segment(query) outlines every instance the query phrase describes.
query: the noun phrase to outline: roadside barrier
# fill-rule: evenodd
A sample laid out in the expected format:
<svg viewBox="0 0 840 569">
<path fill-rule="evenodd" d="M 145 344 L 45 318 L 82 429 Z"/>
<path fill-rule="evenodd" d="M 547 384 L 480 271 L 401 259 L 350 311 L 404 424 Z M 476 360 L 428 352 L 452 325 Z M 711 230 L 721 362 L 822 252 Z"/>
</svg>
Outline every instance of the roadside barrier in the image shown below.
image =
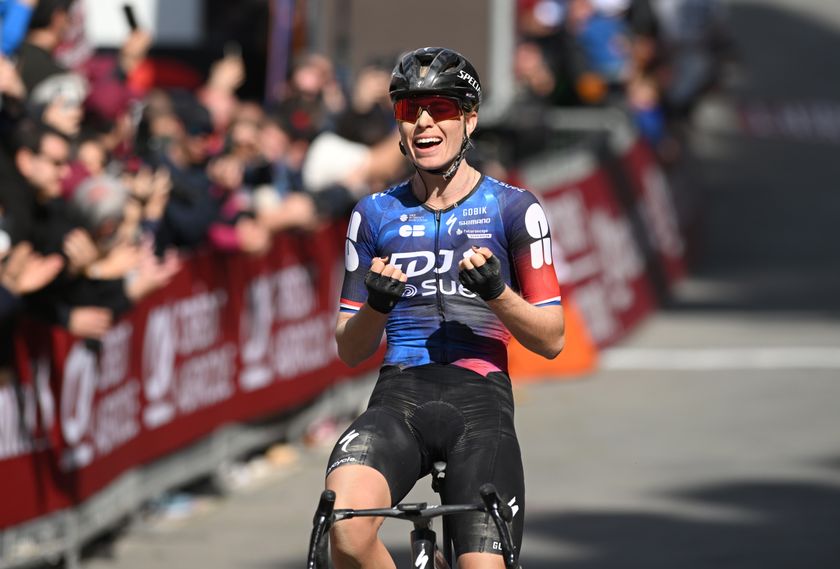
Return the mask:
<svg viewBox="0 0 840 569">
<path fill-rule="evenodd" d="M 335 351 L 334 326 L 343 268 L 344 225 L 336 224 L 314 233 L 290 233 L 277 236 L 272 251 L 260 258 L 206 251 L 192 256 L 169 286 L 142 302 L 98 343 L 78 339 L 61 330 L 29 322 L 22 325 L 16 341 L 19 381 L 0 384 L 0 531 L 0 566 L 11 566 L 28 555 L 27 545 L 37 544 L 36 551 L 65 550 L 81 530 L 62 521 L 73 512 L 73 523 L 94 534 L 98 520 L 78 518 L 100 493 L 126 483 L 123 474 L 181 452 L 224 427 L 270 417 L 305 406 L 337 383 L 376 368 L 376 360 L 352 371 L 339 361 Z M 238 448 L 208 450 L 205 475 L 222 459 L 231 460 Z M 118 502 L 95 510 L 93 517 L 110 518 L 127 513 Z M 3 531 L 38 518 L 53 520 L 29 531 Z M 172 484 L 186 482 L 177 471 L 168 473 Z M 226 446 L 229 437 L 216 441 Z"/>
</svg>

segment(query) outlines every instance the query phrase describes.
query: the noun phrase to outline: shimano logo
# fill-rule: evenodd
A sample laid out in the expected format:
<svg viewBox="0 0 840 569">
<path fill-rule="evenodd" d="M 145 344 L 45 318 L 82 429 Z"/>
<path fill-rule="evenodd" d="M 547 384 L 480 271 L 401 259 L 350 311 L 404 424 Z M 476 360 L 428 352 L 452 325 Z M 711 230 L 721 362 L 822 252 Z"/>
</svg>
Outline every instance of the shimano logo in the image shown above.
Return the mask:
<svg viewBox="0 0 840 569">
<path fill-rule="evenodd" d="M 477 80 L 464 70 L 460 70 L 459 73 L 459 78 L 464 80 L 472 86 L 477 92 L 481 93 L 481 88 Z"/>
</svg>

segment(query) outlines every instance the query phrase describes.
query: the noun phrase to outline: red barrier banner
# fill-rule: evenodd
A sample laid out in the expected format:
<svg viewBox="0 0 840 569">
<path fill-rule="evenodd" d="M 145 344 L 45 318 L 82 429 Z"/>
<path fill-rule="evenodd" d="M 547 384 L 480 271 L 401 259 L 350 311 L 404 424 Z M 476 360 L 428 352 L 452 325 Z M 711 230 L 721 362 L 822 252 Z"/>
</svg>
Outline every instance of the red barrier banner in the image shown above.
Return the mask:
<svg viewBox="0 0 840 569">
<path fill-rule="evenodd" d="M 631 223 L 617 198 L 609 177 L 590 155 L 558 157 L 549 156 L 521 171 L 521 183 L 539 194 L 552 228 L 555 265 L 564 295 L 571 295 L 582 314 L 592 338 L 599 347 L 614 343 L 630 330 L 656 306 L 653 287 L 646 270 L 643 252 L 634 238 Z"/>
<path fill-rule="evenodd" d="M 641 139 L 637 139 L 620 158 L 623 168 L 635 197 L 637 207 L 649 240 L 668 284 L 672 285 L 686 275 L 685 246 L 679 226 L 679 221 L 669 185 L 665 175 L 648 145 Z"/>
<path fill-rule="evenodd" d="M 350 370 L 337 359 L 333 334 L 343 267 L 344 227 L 333 226 L 316 233 L 279 235 L 271 252 L 261 258 L 205 252 L 192 257 L 170 285 L 141 303 L 97 344 L 74 338 L 64 331 L 28 324 L 22 328 L 16 347 L 21 365 L 19 382 L 0 382 L 0 438 L 0 529 L 82 502 L 127 470 L 174 452 L 225 424 L 268 416 L 304 404 L 336 381 L 374 368 L 378 361 L 370 361 L 366 368 Z"/>
</svg>

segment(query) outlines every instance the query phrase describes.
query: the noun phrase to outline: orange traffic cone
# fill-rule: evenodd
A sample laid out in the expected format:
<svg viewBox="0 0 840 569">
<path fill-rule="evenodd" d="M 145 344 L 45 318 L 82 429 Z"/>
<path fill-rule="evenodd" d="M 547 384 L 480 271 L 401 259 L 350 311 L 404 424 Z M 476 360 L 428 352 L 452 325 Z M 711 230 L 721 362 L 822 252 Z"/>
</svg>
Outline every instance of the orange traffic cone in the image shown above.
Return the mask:
<svg viewBox="0 0 840 569">
<path fill-rule="evenodd" d="M 510 376 L 514 383 L 519 383 L 553 379 L 570 379 L 594 372 L 598 361 L 598 350 L 587 329 L 582 316 L 575 304 L 566 297 L 564 301 L 565 334 L 566 340 L 564 350 L 553 360 L 548 360 L 528 350 L 514 339 L 511 339 L 508 350 Z"/>
</svg>

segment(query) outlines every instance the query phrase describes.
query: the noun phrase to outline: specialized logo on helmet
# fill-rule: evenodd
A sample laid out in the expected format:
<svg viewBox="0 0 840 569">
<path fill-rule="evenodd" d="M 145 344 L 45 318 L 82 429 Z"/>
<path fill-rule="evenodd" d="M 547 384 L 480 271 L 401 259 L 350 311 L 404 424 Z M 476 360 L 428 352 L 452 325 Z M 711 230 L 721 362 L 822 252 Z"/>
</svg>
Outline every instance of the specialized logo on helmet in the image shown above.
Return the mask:
<svg viewBox="0 0 840 569">
<path fill-rule="evenodd" d="M 479 93 L 481 92 L 481 88 L 477 80 L 464 70 L 460 70 L 459 73 L 459 78 L 464 80 L 468 83 Z"/>
</svg>

